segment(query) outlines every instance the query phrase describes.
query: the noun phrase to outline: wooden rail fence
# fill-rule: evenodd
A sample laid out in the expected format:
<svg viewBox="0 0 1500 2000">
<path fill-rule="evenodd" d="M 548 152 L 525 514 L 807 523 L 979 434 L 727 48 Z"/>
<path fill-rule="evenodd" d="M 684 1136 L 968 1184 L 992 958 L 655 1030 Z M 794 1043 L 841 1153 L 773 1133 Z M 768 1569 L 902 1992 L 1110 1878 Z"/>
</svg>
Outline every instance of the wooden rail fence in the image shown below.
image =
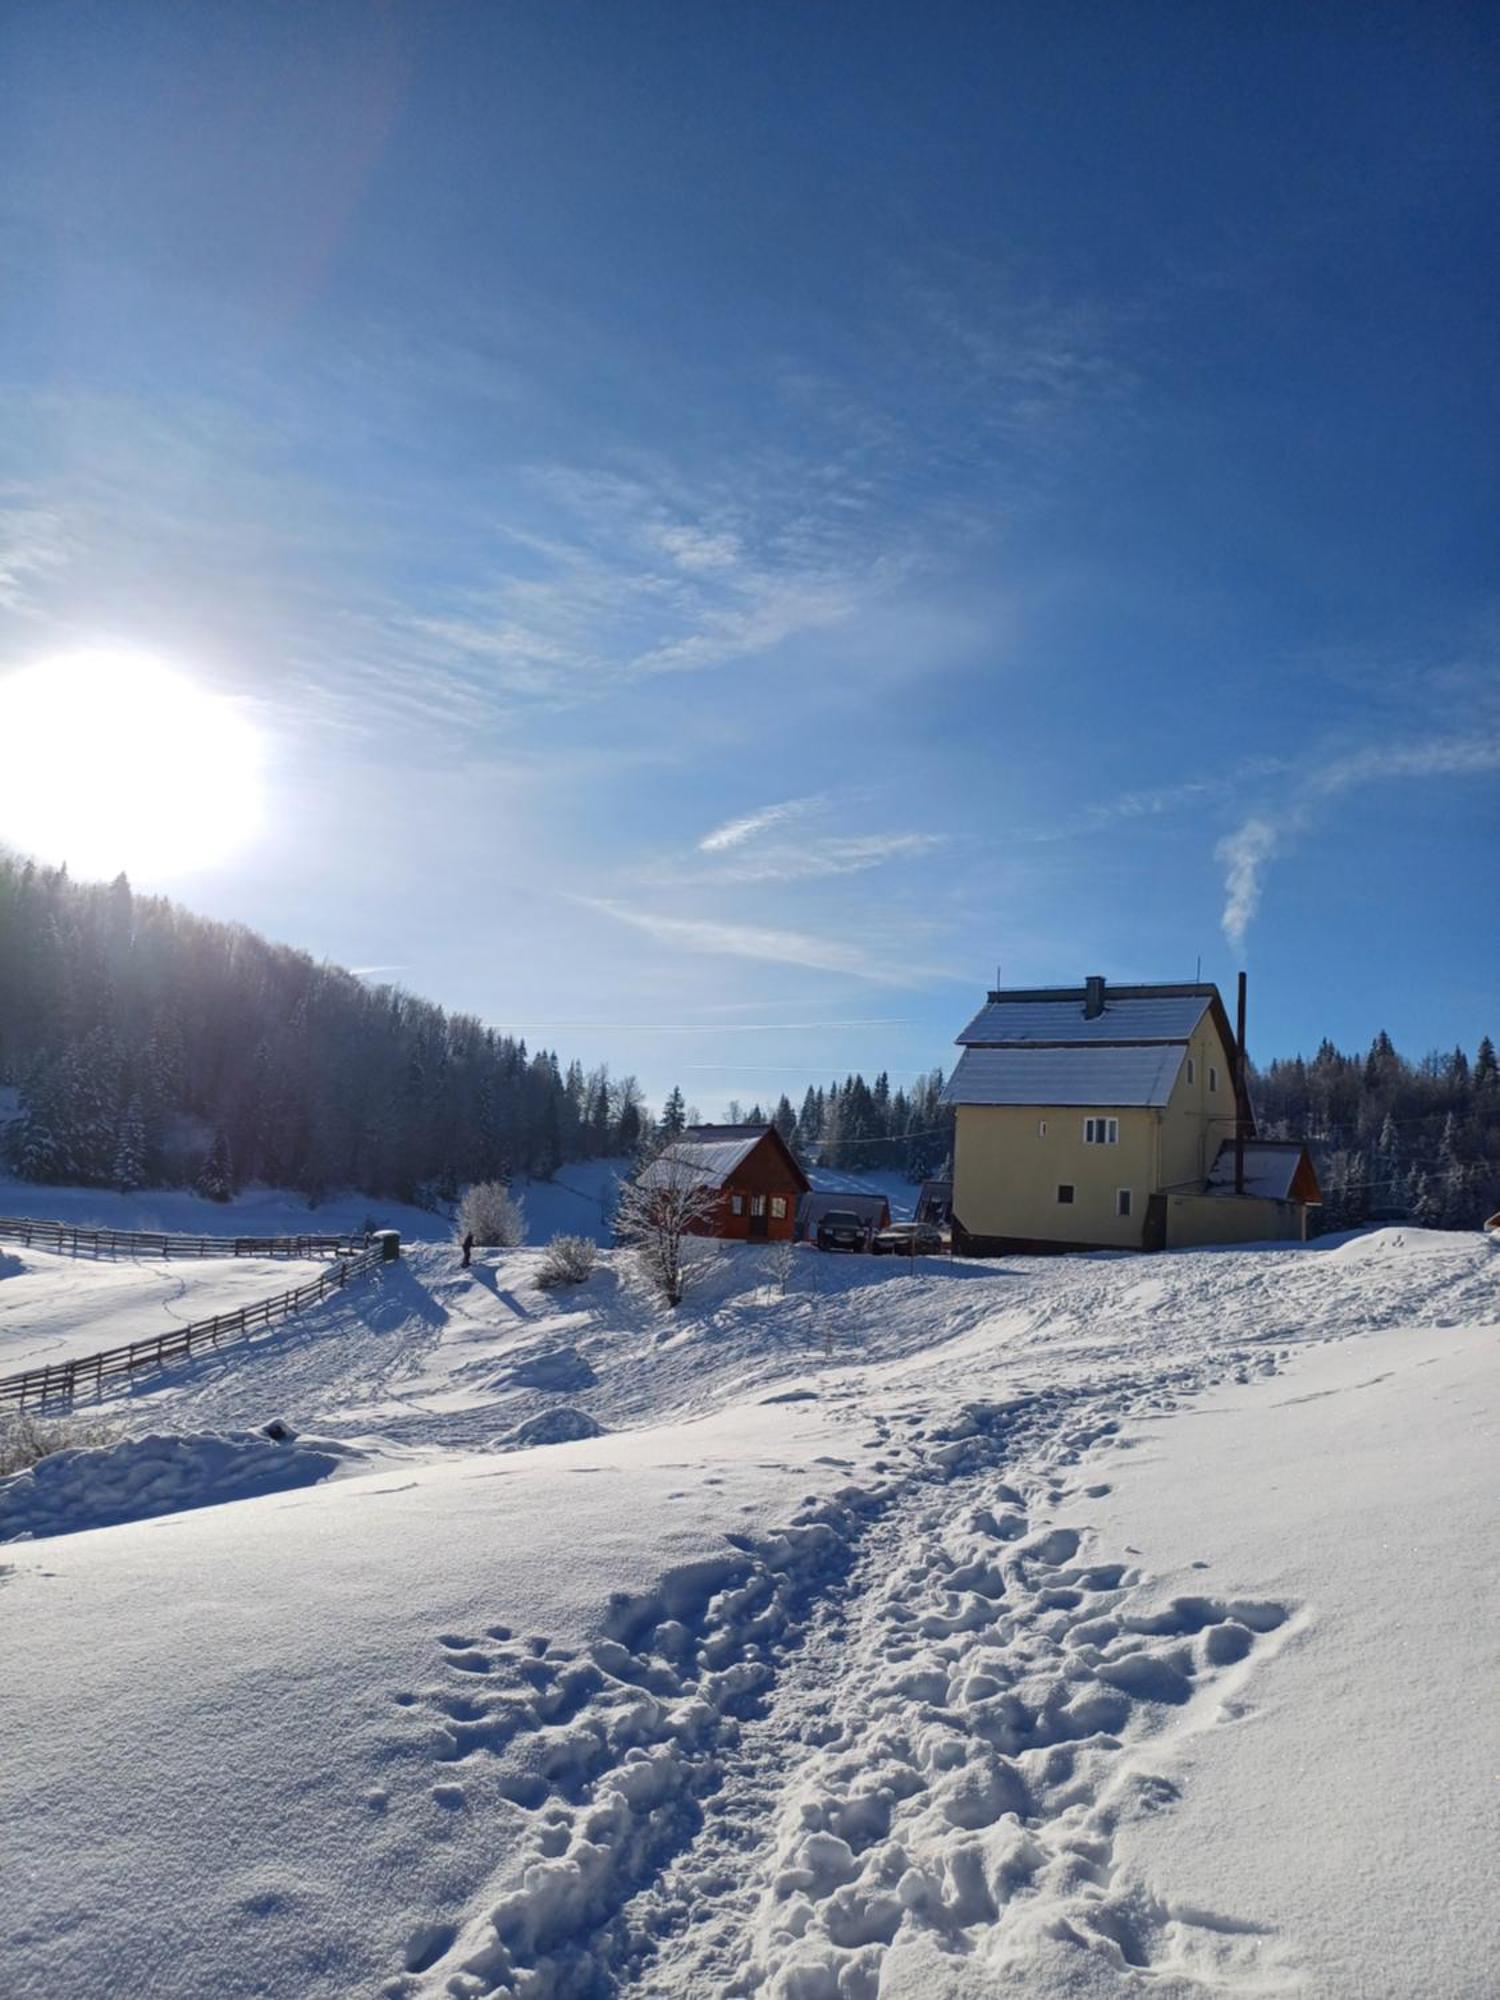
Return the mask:
<svg viewBox="0 0 1500 2000">
<path fill-rule="evenodd" d="M 387 1258 L 384 1246 L 378 1241 L 371 1247 L 354 1246 L 308 1283 L 252 1305 L 169 1330 L 162 1334 L 93 1354 L 0 1378 L 0 1407 L 72 1402 L 80 1391 L 99 1393 L 105 1380 L 167 1365 L 185 1358 L 206 1344 L 216 1348 L 250 1337 L 251 1332 L 304 1309 L 351 1282 L 374 1271 Z"/>
<path fill-rule="evenodd" d="M 248 1256 L 302 1258 L 323 1256 L 346 1257 L 361 1255 L 370 1243 L 370 1235 L 212 1236 L 90 1228 L 37 1219 L 0 1217 L 0 1241 L 18 1241 L 29 1247 L 97 1256 L 124 1253 L 133 1255 L 148 1254 L 164 1258 Z"/>
</svg>

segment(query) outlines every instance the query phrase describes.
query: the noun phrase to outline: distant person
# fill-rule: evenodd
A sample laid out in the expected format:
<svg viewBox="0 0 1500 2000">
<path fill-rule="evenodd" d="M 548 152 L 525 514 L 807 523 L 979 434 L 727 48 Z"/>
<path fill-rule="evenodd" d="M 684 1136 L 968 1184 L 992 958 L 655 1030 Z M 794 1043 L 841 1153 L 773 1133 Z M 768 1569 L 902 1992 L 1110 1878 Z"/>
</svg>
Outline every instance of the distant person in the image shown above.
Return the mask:
<svg viewBox="0 0 1500 2000">
<path fill-rule="evenodd" d="M 475 1239 L 474 1235 L 471 1230 L 464 1238 L 462 1244 L 462 1268 L 466 1269 L 471 1267 L 471 1260 Z"/>
</svg>

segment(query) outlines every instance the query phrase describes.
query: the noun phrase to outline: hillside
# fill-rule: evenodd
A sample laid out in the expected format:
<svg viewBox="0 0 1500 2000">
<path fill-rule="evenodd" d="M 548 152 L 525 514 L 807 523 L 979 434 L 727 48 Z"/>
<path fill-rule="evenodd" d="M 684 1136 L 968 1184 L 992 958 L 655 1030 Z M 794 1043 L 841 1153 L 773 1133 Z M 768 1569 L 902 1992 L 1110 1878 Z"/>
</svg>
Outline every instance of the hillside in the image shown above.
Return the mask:
<svg viewBox="0 0 1500 2000">
<path fill-rule="evenodd" d="M 131 1189 L 191 1183 L 218 1198 L 251 1181 L 292 1188 L 314 1199 L 347 1186 L 403 1201 L 452 1195 L 468 1181 L 515 1173 L 548 1174 L 565 1161 L 631 1152 L 641 1135 L 641 1096 L 633 1081 L 559 1065 L 558 1058 L 388 986 L 377 986 L 236 926 L 204 920 L 161 898 L 136 896 L 123 875 L 107 886 L 73 883 L 64 870 L 41 869 L 0 852 L 0 1085 L 19 1089 L 18 1115 L 6 1122 L 11 1165 L 28 1180 Z"/>
</svg>

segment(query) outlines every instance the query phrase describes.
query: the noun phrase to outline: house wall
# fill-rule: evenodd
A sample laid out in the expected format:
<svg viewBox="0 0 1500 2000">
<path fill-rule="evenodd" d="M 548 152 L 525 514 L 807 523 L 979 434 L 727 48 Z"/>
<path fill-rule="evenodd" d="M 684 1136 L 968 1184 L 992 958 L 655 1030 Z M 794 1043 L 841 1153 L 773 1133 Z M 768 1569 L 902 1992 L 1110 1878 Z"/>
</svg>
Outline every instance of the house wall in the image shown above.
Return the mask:
<svg viewBox="0 0 1500 2000">
<path fill-rule="evenodd" d="M 1199 1025 L 1185 1052 L 1194 1068 L 1193 1082 L 1188 1082 L 1188 1059 L 1182 1062 L 1170 1097 L 1161 1114 L 1160 1188 L 1172 1188 L 1205 1181 L 1224 1139 L 1234 1136 L 1236 1112 L 1233 1051 L 1226 1046 L 1210 1012 Z M 1217 1071 L 1217 1090 L 1210 1089 L 1210 1073 Z"/>
<path fill-rule="evenodd" d="M 795 1235 L 797 1202 L 804 1191 L 803 1184 L 789 1168 L 780 1150 L 770 1140 L 760 1142 L 735 1170 L 725 1186 L 712 1233 L 726 1240 L 779 1241 Z M 766 1197 L 766 1231 L 763 1237 L 757 1232 L 752 1239 L 752 1198 L 757 1195 Z M 770 1213 L 772 1196 L 782 1197 L 786 1206 L 786 1214 L 779 1220 Z M 734 1215 L 732 1198 L 736 1193 L 742 1197 L 742 1213 Z"/>
<path fill-rule="evenodd" d="M 1305 1240 L 1307 1210 L 1302 1203 L 1255 1196 L 1170 1195 L 1166 1197 L 1166 1242 L 1168 1249 L 1218 1244 Z"/>
<path fill-rule="evenodd" d="M 969 1237 L 981 1240 L 974 1253 L 984 1254 L 984 1239 L 997 1239 L 996 1247 L 1044 1246 L 1142 1248 L 1148 1198 L 1158 1185 L 1159 1115 L 1147 1108 L 960 1106 L 956 1109 L 953 1217 Z M 1084 1118 L 1103 1115 L 1119 1119 L 1119 1143 L 1105 1147 L 1084 1143 Z M 1132 1190 L 1132 1215 L 1125 1219 L 1116 1214 L 1116 1192 L 1124 1186 Z M 1071 1206 L 1058 1203 L 1056 1190 L 1061 1183 L 1072 1183 L 1076 1196 Z"/>
</svg>

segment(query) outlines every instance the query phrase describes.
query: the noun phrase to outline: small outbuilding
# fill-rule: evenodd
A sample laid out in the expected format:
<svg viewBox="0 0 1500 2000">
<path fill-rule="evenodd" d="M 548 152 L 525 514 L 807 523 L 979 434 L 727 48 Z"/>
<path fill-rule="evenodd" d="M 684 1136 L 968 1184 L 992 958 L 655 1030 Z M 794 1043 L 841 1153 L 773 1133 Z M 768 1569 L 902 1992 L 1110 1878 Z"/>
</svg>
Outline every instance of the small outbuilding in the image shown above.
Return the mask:
<svg viewBox="0 0 1500 2000">
<path fill-rule="evenodd" d="M 799 1202 L 811 1188 L 807 1176 L 774 1125 L 699 1125 L 686 1128 L 642 1174 L 642 1185 L 650 1186 L 653 1172 L 679 1177 L 685 1172 L 701 1185 L 718 1193 L 719 1199 L 713 1219 L 695 1232 L 733 1241 L 781 1241 L 794 1237 Z"/>
<path fill-rule="evenodd" d="M 831 1191 L 816 1187 L 802 1198 L 797 1209 L 797 1234 L 800 1240 L 816 1241 L 818 1226 L 827 1213 L 853 1213 L 864 1227 L 867 1238 L 890 1225 L 891 1217 L 889 1202 L 886 1196 L 878 1191 L 870 1192 Z"/>
</svg>

